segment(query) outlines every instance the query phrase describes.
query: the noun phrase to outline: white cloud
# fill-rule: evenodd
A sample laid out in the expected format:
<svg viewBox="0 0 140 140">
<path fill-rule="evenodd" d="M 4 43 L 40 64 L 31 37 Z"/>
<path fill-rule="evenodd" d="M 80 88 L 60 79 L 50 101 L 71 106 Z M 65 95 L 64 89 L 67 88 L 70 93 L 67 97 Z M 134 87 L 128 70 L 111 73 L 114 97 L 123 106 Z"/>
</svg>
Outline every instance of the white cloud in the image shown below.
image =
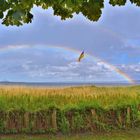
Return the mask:
<svg viewBox="0 0 140 140">
<path fill-rule="evenodd" d="M 140 63 L 136 64 L 123 64 L 119 66 L 119 67 L 125 71 L 130 72 L 140 72 Z"/>
<path fill-rule="evenodd" d="M 22 49 L 18 49 L 15 51 L 8 52 L 10 52 L 10 56 L 6 54 L 6 53 L 0 56 L 1 60 L 0 62 L 0 66 L 5 68 L 0 69 L 0 73 L 1 72 L 5 71 L 5 73 L 9 73 L 9 75 L 13 76 L 17 74 L 17 73 L 21 76 L 18 78 L 22 79 L 23 76 L 26 79 L 31 79 L 36 82 L 39 78 L 41 82 L 42 81 L 46 81 L 50 80 L 55 81 L 55 80 L 59 81 L 76 81 L 74 80 L 81 81 L 100 81 L 125 80 L 121 76 L 116 74 L 113 70 L 110 65 L 103 62 L 99 60 L 96 63 L 95 60 L 88 56 L 84 56 L 86 57 L 79 63 L 75 57 L 75 53 L 74 55 L 72 51 L 63 50 L 58 48 L 56 54 L 56 47 L 55 49 L 50 47 L 40 46 L 41 47 L 36 47 L 32 48 L 28 47 L 18 47 Z M 130 65 L 122 64 L 119 68 L 127 72 L 132 71 L 136 73 L 140 72 L 140 64 L 134 65 Z M 71 59 L 67 59 L 67 57 L 71 57 Z M 12 47 L 11 50 L 13 50 Z"/>
<path fill-rule="evenodd" d="M 79 63 L 80 62 L 72 61 L 67 61 L 67 64 L 63 65 L 61 65 L 61 63 L 58 65 L 50 65 L 49 63 L 47 64 L 35 64 L 31 61 L 27 61 L 26 63 L 22 65 L 22 67 L 29 77 L 35 78 L 50 79 L 54 80 L 55 79 L 60 79 L 64 81 L 70 80 L 89 81 L 99 81 L 103 79 L 109 80 L 113 77 L 117 77 L 118 76 L 114 73 L 113 72 L 108 65 L 102 62 L 100 62 L 96 63 L 91 60 L 90 61 L 85 59 L 85 60 Z M 56 60 L 59 61 L 59 60 L 60 59 Z M 119 77 L 118 79 L 120 79 Z"/>
</svg>

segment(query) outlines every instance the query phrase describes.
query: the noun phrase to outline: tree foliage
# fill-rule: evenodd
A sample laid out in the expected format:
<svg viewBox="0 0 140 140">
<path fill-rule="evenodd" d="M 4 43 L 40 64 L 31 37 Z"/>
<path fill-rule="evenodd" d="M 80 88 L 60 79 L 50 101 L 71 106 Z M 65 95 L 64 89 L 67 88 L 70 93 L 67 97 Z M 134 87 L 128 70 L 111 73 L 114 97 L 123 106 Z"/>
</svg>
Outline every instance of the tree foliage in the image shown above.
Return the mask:
<svg viewBox="0 0 140 140">
<path fill-rule="evenodd" d="M 98 21 L 102 13 L 102 9 L 104 6 L 104 0 L 0 0 L 0 19 L 2 19 L 2 24 L 3 24 L 7 26 L 11 25 L 15 25 L 19 26 L 24 24 L 25 23 L 31 23 L 33 18 L 33 13 L 32 15 L 31 10 L 34 6 L 38 6 L 43 8 L 44 9 L 48 9 L 50 6 L 54 11 L 54 15 L 60 16 L 62 20 L 64 20 L 68 18 L 72 18 L 74 13 L 78 14 L 81 13 L 87 18 L 92 21 Z M 126 4 L 127 0 L 110 0 L 109 3 L 113 6 L 117 5 L 121 6 Z M 130 1 L 138 6 L 140 6 L 140 0 L 130 0 Z"/>
</svg>

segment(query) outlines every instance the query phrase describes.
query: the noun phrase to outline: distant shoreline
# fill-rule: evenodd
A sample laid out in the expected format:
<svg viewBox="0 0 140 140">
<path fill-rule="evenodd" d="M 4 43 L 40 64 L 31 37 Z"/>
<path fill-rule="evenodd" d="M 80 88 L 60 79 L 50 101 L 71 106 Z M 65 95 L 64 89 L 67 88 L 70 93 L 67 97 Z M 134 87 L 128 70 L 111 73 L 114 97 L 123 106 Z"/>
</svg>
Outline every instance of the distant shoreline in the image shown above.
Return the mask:
<svg viewBox="0 0 140 140">
<path fill-rule="evenodd" d="M 58 83 L 59 82 L 47 82 L 45 83 L 41 82 L 43 83 L 39 82 L 41 83 L 37 82 L 39 83 L 35 82 L 0 82 L 0 86 L 19 86 L 34 87 L 41 87 L 52 88 L 56 88 L 54 87 L 58 88 L 61 87 L 59 88 L 67 87 L 88 86 L 98 86 L 96 87 L 101 86 L 99 87 L 103 86 L 112 87 L 112 86 L 114 87 L 118 86 L 116 87 L 123 86 L 136 86 L 140 85 L 140 82 L 138 82 L 134 84 L 122 82 L 118 82 L 114 83 L 116 82 L 108 83 L 110 82 L 106 83 L 108 82 L 102 83 L 89 83 L 75 82 L 71 83 L 73 82 L 66 83 L 62 82 Z"/>
</svg>

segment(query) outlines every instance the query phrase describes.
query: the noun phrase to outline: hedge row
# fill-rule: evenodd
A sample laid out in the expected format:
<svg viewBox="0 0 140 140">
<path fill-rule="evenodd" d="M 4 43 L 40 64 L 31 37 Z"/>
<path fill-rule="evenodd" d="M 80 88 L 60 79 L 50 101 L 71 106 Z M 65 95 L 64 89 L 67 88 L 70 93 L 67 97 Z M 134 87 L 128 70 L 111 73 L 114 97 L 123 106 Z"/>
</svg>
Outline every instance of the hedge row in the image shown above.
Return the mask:
<svg viewBox="0 0 140 140">
<path fill-rule="evenodd" d="M 15 110 L 8 112 L 0 111 L 0 133 L 2 134 L 23 133 L 28 133 L 32 134 L 37 133 L 37 134 L 50 133 L 76 133 L 98 131 L 107 131 L 115 129 L 127 129 L 140 126 L 140 106 L 128 106 L 126 107 L 120 108 L 115 110 L 111 109 L 109 110 L 105 110 L 101 108 L 88 108 L 81 110 L 72 109 L 68 111 L 60 110 L 56 108 L 51 108 L 46 110 L 42 110 L 35 112 L 26 112 L 23 110 Z"/>
</svg>

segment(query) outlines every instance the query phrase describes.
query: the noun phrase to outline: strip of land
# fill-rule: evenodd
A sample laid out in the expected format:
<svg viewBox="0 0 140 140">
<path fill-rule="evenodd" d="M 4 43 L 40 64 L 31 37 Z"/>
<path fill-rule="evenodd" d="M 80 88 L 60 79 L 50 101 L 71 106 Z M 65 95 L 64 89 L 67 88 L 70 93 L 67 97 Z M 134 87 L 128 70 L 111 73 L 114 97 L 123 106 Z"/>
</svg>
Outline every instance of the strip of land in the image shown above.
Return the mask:
<svg viewBox="0 0 140 140">
<path fill-rule="evenodd" d="M 59 135 L 55 136 L 41 135 L 33 135 L 35 136 L 31 135 L 30 136 L 24 135 L 16 135 L 4 136 L 0 136 L 0 140 L 139 140 L 140 136 L 140 129 L 133 129 L 135 130 L 130 130 L 124 131 L 124 130 L 112 132 L 101 133 L 97 133 L 81 134 L 78 135 L 78 134 L 67 136 Z"/>
</svg>

